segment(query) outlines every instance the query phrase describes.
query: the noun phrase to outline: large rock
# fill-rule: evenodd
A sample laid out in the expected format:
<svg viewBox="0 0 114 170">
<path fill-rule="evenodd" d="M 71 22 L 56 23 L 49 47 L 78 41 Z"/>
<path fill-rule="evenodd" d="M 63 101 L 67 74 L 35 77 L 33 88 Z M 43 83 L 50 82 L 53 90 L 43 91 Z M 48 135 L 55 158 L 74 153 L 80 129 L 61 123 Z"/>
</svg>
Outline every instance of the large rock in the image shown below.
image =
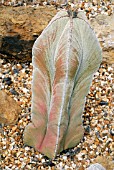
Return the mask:
<svg viewBox="0 0 114 170">
<path fill-rule="evenodd" d="M 9 125 L 15 124 L 18 118 L 19 113 L 21 112 L 21 108 L 20 107 L 13 98 L 10 97 L 5 91 L 1 90 L 0 91 L 0 123 L 6 124 Z"/>
<path fill-rule="evenodd" d="M 107 62 L 108 63 L 114 64 L 114 14 L 110 16 L 103 15 L 99 14 L 96 18 L 91 19 L 90 23 L 96 34 L 101 45 L 103 53 L 103 61 Z"/>
<path fill-rule="evenodd" d="M 54 8 L 50 7 L 40 7 L 36 9 L 32 7 L 0 7 L 0 49 L 1 57 L 5 57 L 23 61 L 31 61 L 31 53 L 33 44 L 36 38 L 40 35 L 42 31 L 46 26 L 53 16 L 55 15 L 56 11 Z"/>
<path fill-rule="evenodd" d="M 29 7 L 2 7 L 1 5 L 0 10 L 0 40 L 0 53 L 1 53 L 0 57 L 12 58 L 13 59 L 24 61 L 31 61 L 32 56 L 31 53 L 33 44 L 36 39 L 41 33 L 55 14 L 57 13 L 57 11 L 54 7 L 48 6 L 49 7 L 41 6 L 37 7 L 39 8 Z M 114 20 L 114 15 L 108 16 L 99 14 L 97 17 L 90 20 L 90 24 L 95 31 L 98 38 L 101 44 L 103 51 L 103 61 L 105 61 L 109 63 L 114 63 L 114 26 L 113 28 Z"/>
</svg>

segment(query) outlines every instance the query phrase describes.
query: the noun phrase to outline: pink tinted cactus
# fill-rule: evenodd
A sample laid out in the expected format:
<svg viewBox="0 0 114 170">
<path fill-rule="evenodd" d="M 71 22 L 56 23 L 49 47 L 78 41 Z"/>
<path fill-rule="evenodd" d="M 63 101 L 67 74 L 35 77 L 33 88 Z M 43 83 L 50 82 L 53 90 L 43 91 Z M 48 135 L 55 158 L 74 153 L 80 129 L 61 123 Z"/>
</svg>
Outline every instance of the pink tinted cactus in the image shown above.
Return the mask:
<svg viewBox="0 0 114 170">
<path fill-rule="evenodd" d="M 28 145 L 33 147 L 50 158 L 53 158 L 59 153 L 65 149 L 73 147 L 77 145 L 83 137 L 84 129 L 83 130 L 81 115 L 82 115 L 85 102 L 85 98 L 88 93 L 92 80 L 93 74 L 98 68 L 101 62 L 101 49 L 93 31 L 85 19 L 85 15 L 80 11 L 77 15 L 75 12 L 59 11 L 56 15 L 38 38 L 34 44 L 33 49 L 33 56 L 32 60 L 33 64 L 33 71 L 32 94 L 32 123 L 28 124 L 25 130 L 24 135 L 24 143 Z"/>
</svg>

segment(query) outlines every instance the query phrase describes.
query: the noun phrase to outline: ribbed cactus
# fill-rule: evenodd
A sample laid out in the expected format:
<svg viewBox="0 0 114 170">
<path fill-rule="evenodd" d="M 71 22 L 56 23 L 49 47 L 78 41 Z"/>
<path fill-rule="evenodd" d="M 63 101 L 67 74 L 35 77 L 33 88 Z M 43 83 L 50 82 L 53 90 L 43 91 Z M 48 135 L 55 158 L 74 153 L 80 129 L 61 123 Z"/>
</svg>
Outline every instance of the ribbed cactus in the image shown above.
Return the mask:
<svg viewBox="0 0 114 170">
<path fill-rule="evenodd" d="M 98 68 L 101 62 L 101 50 L 98 42 L 93 31 L 85 19 L 85 15 L 81 12 L 78 13 L 69 11 L 59 11 L 56 15 L 38 38 L 34 44 L 33 49 L 33 56 L 32 60 L 33 64 L 33 71 L 32 94 L 32 122 L 26 128 L 24 134 L 24 143 L 33 147 L 50 158 L 53 158 L 59 153 L 63 150 L 69 148 L 76 146 L 80 141 L 83 136 L 84 131 L 83 129 L 81 116 L 82 114 L 85 102 L 85 98 L 88 93 L 90 85 L 92 81 L 93 74 Z"/>
</svg>

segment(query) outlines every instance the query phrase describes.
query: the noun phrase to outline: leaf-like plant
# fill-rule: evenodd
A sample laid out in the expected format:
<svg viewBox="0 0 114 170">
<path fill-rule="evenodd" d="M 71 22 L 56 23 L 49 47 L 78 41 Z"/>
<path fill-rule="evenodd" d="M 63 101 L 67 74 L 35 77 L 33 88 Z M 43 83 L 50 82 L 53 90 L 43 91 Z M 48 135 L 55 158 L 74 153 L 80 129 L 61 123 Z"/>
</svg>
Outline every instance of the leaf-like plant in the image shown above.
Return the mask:
<svg viewBox="0 0 114 170">
<path fill-rule="evenodd" d="M 33 147 L 50 158 L 53 158 L 59 153 L 63 150 L 69 148 L 76 146 L 80 141 L 83 135 L 84 130 L 83 130 L 81 117 L 83 110 L 85 102 L 85 98 L 89 90 L 90 85 L 92 80 L 93 74 L 98 68 L 101 62 L 101 49 L 93 31 L 85 19 L 85 15 L 81 12 L 78 13 L 74 12 L 61 11 L 57 13 L 57 14 L 38 38 L 34 44 L 33 49 L 33 56 L 32 60 L 33 64 L 33 71 L 32 94 L 32 122 L 26 128 L 24 134 L 24 143 Z"/>
</svg>

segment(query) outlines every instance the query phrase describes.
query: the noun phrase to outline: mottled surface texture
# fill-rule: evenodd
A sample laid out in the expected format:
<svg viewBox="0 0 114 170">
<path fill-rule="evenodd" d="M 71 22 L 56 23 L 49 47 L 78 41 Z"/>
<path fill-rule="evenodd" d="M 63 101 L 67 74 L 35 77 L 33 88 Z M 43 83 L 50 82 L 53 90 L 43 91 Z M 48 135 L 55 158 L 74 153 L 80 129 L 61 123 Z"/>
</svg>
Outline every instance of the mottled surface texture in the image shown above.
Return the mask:
<svg viewBox="0 0 114 170">
<path fill-rule="evenodd" d="M 0 90 L 0 123 L 2 123 L 8 125 L 12 125 L 12 124 L 14 125 L 16 123 L 20 113 L 21 113 L 21 109 L 20 107 L 13 98 L 11 98 L 5 91 L 1 90 Z"/>
<path fill-rule="evenodd" d="M 98 42 L 92 30 L 86 20 L 84 15 L 80 12 L 76 18 L 68 17 L 67 11 L 60 11 L 52 20 L 36 41 L 33 47 L 33 71 L 32 94 L 32 123 L 27 126 L 25 130 L 24 137 L 24 143 L 33 147 L 50 158 L 53 158 L 59 153 L 63 150 L 69 148 L 76 146 L 80 141 L 83 136 L 83 132 L 82 121 L 81 117 L 83 110 L 85 102 L 85 98 L 88 93 L 90 85 L 92 80 L 93 74 L 98 68 L 101 62 L 101 50 Z"/>
</svg>

